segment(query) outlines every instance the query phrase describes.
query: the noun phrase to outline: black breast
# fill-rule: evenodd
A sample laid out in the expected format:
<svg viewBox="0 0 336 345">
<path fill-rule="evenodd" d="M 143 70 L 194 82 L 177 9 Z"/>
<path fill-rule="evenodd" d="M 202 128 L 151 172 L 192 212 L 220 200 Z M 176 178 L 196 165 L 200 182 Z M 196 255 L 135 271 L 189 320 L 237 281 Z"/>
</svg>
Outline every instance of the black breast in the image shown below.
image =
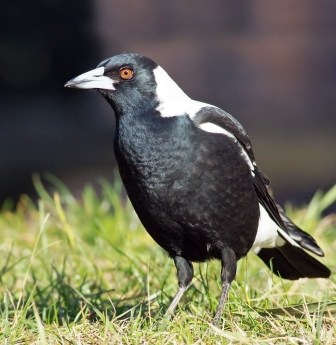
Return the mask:
<svg viewBox="0 0 336 345">
<path fill-rule="evenodd" d="M 117 120 L 117 128 L 114 145 L 115 153 L 122 179 L 130 199 L 143 225 L 156 242 L 164 248 L 171 256 L 180 255 L 192 261 L 203 261 L 213 258 L 220 258 L 220 251 L 226 245 L 234 250 L 238 258 L 246 255 L 254 241 L 258 225 L 259 213 L 258 199 L 255 193 L 249 168 L 239 153 L 237 144 L 233 139 L 221 134 L 208 133 L 196 127 L 187 116 L 165 118 L 148 114 L 137 118 L 125 116 Z"/>
</svg>

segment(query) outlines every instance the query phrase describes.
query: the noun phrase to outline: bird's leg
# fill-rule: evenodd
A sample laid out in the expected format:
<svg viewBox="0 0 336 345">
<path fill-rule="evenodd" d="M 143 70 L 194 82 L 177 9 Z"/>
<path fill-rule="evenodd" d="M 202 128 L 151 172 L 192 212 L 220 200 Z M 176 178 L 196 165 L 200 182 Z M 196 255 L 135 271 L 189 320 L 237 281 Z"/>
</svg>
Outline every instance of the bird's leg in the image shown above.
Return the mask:
<svg viewBox="0 0 336 345">
<path fill-rule="evenodd" d="M 236 273 L 236 266 L 237 260 L 234 251 L 227 247 L 225 247 L 221 253 L 221 257 L 222 269 L 221 273 L 222 289 L 220 299 L 216 313 L 212 323 L 217 326 L 221 318 L 224 306 L 227 299 L 228 293 L 232 282 L 235 277 Z"/>
<path fill-rule="evenodd" d="M 174 258 L 174 262 L 177 269 L 177 273 L 179 288 L 167 310 L 164 316 L 164 318 L 170 318 L 171 315 L 174 311 L 181 298 L 187 289 L 190 285 L 194 274 L 192 263 L 184 258 L 180 256 L 175 256 Z"/>
</svg>

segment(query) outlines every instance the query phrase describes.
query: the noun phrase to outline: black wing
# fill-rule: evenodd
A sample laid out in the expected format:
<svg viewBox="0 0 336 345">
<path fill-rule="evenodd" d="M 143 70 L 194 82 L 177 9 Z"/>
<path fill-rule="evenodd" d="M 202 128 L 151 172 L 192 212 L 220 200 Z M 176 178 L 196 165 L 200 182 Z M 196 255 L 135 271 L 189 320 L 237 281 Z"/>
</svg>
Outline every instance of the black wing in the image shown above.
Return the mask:
<svg viewBox="0 0 336 345">
<path fill-rule="evenodd" d="M 224 129 L 234 135 L 246 153 L 252 164 L 251 173 L 253 177 L 253 183 L 260 203 L 265 209 L 271 218 L 279 227 L 278 233 L 285 241 L 285 245 L 278 247 L 261 249 L 258 255 L 275 273 L 286 279 L 297 279 L 305 277 L 315 278 L 318 277 L 328 278 L 331 273 L 328 268 L 305 252 L 299 245 L 319 255 L 323 255 L 323 253 L 314 240 L 307 234 L 293 224 L 290 219 L 285 216 L 282 210 L 279 210 L 273 199 L 268 193 L 267 188 L 270 182 L 266 175 L 261 172 L 256 165 L 250 140 L 240 123 L 229 114 L 218 108 L 209 106 L 203 108 L 197 113 L 193 119 L 196 125 L 200 125 L 203 123 L 212 123 Z"/>
<path fill-rule="evenodd" d="M 219 108 L 209 106 L 201 109 L 193 118 L 193 120 L 198 126 L 204 123 L 212 123 L 221 127 L 234 135 L 241 144 L 252 162 L 256 161 L 255 160 L 250 140 L 246 132 L 240 123 L 232 116 Z"/>
<path fill-rule="evenodd" d="M 256 165 L 251 142 L 246 132 L 240 123 L 232 116 L 219 108 L 209 106 L 201 109 L 193 118 L 194 123 L 198 126 L 204 123 L 211 123 L 223 128 L 235 136 L 238 141 L 239 142 L 249 158 L 254 168 L 252 173 L 254 186 L 260 202 L 275 223 L 288 234 L 287 230 L 279 214 L 277 207 L 272 198 L 268 193 L 267 188 L 270 182 L 266 175 L 261 172 Z M 281 233 L 280 236 L 284 237 Z M 287 240 L 289 239 L 283 238 Z"/>
</svg>

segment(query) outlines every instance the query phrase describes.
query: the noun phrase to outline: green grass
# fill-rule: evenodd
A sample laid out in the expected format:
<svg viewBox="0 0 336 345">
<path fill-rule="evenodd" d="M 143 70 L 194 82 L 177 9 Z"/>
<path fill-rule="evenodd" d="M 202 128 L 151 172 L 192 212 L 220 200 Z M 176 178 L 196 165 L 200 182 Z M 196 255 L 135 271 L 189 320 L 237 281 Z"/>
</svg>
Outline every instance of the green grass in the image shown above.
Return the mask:
<svg viewBox="0 0 336 345">
<path fill-rule="evenodd" d="M 15 212 L 11 211 L 10 203 L 5 204 L 0 214 L 0 226 L 2 237 L 0 248 L 0 344 L 225 344 L 336 344 L 336 277 L 334 273 L 329 280 L 319 279 L 289 282 L 272 275 L 265 265 L 253 254 L 239 262 L 237 277 L 233 284 L 225 310 L 222 324 L 217 328 L 211 325 L 220 292 L 220 263 L 215 261 L 195 266 L 195 277 L 192 285 L 182 300 L 174 318 L 168 324 L 165 330 L 160 329 L 161 318 L 177 288 L 176 272 L 173 263 L 143 229 L 129 202 L 123 195 L 120 181 L 113 186 L 101 180 L 102 191 L 99 197 L 90 185 L 84 189 L 81 200 L 76 200 L 60 181 L 49 175 L 45 175 L 55 186 L 56 193 L 47 193 L 37 175 L 33 179 L 40 197 L 37 207 L 27 196 L 22 196 Z M 286 206 L 288 215 L 316 238 L 327 255 L 321 260 L 335 272 L 336 260 L 336 214 L 322 217 L 323 210 L 336 201 L 336 186 L 327 193 L 317 192 L 308 207 L 297 209 L 290 205 Z"/>
</svg>

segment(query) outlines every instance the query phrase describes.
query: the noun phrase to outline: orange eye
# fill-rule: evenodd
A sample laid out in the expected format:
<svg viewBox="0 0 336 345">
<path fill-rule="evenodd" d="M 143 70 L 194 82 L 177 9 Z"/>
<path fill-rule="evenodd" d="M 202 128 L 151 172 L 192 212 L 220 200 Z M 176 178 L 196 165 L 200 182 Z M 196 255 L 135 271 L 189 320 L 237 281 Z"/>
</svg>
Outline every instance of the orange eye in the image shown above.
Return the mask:
<svg viewBox="0 0 336 345">
<path fill-rule="evenodd" d="M 120 77 L 125 80 L 129 80 L 133 75 L 133 71 L 129 68 L 125 68 L 121 70 L 120 71 Z"/>
</svg>

